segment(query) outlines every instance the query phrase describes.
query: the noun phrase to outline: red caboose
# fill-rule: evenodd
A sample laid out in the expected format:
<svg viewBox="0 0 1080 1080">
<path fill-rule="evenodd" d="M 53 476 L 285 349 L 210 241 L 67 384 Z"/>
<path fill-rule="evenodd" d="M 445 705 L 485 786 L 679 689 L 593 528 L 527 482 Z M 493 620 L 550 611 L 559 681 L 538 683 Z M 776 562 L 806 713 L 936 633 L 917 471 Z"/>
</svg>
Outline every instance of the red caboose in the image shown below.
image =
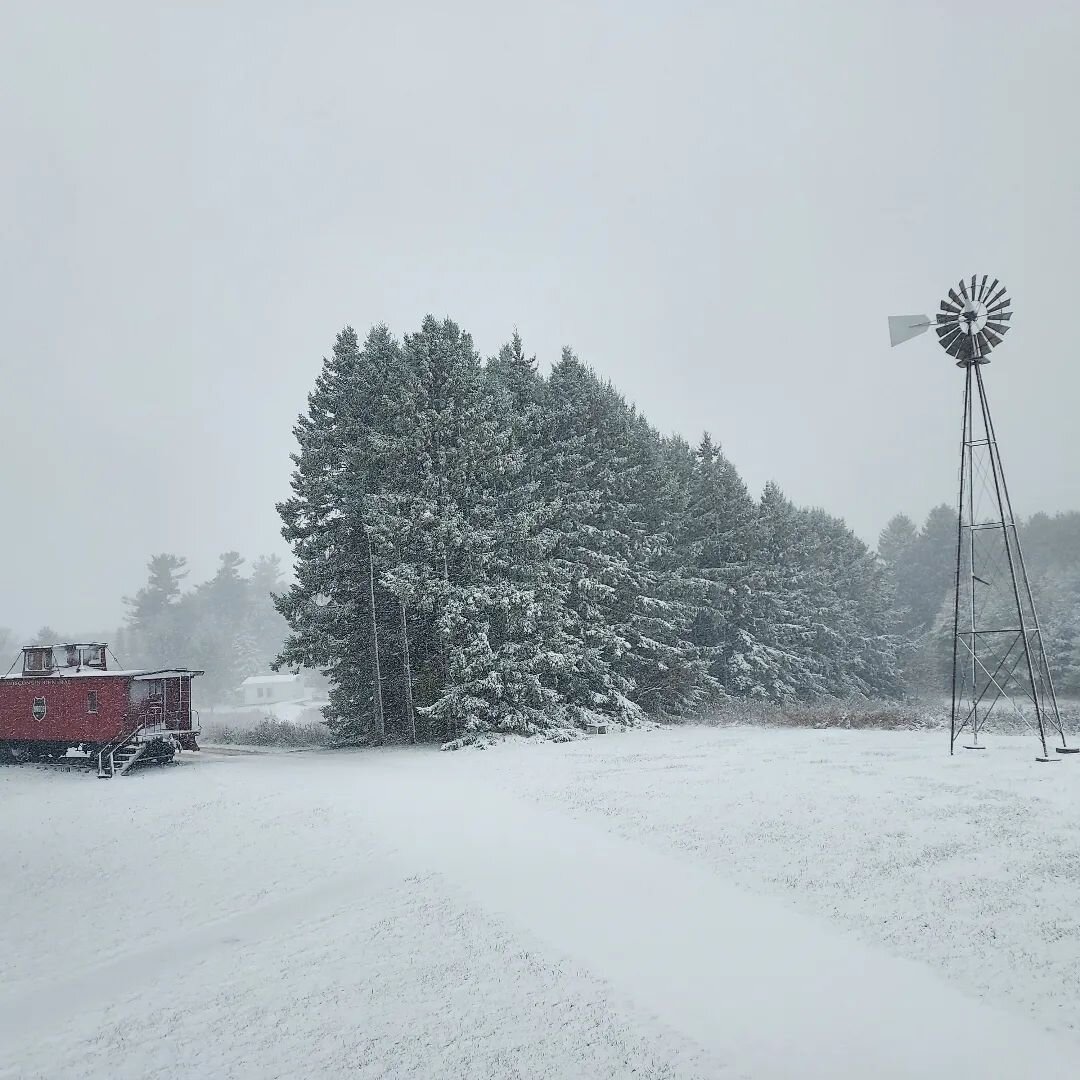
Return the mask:
<svg viewBox="0 0 1080 1080">
<path fill-rule="evenodd" d="M 22 672 L 0 677 L 0 755 L 17 760 L 51 761 L 65 756 L 70 748 L 82 749 L 96 761 L 101 778 L 121 774 L 139 762 L 169 762 L 178 750 L 197 750 L 198 718 L 191 705 L 191 682 L 201 671 L 178 668 L 162 670 L 108 670 L 104 643 L 24 647 Z"/>
</svg>

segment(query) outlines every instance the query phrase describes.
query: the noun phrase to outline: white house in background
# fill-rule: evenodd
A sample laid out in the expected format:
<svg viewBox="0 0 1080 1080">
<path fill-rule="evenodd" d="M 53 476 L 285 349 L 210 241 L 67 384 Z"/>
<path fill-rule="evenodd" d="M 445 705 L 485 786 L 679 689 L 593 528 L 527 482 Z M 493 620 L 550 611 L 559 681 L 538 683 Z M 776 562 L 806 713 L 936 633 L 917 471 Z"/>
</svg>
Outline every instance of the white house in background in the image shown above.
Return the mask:
<svg viewBox="0 0 1080 1080">
<path fill-rule="evenodd" d="M 303 674 L 280 673 L 251 676 L 245 679 L 240 687 L 243 705 L 265 705 L 300 701 L 309 696 Z"/>
</svg>

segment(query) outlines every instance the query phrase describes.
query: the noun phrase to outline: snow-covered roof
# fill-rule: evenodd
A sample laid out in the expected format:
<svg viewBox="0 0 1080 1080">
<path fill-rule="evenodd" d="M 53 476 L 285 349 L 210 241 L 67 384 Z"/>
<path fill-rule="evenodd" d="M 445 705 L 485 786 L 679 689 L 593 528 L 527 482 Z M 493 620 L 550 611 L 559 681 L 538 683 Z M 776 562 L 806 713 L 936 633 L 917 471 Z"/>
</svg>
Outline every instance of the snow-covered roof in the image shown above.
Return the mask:
<svg viewBox="0 0 1080 1080">
<path fill-rule="evenodd" d="M 300 674 L 284 673 L 250 676 L 243 680 L 241 686 L 253 686 L 279 684 L 288 684 L 298 682 L 301 678 Z"/>
<path fill-rule="evenodd" d="M 104 670 L 92 667 L 63 667 L 49 671 L 25 673 L 21 671 L 13 672 L 1 677 L 6 680 L 16 680 L 23 679 L 37 681 L 61 678 L 110 677 L 130 677 L 141 674 L 142 670 Z"/>
<path fill-rule="evenodd" d="M 108 670 L 85 666 L 80 668 L 74 667 L 64 667 L 45 672 L 14 672 L 0 677 L 3 680 L 47 681 L 51 679 L 66 678 L 100 678 L 121 677 L 139 680 L 192 675 L 190 676 L 204 675 L 203 671 L 182 668 L 154 670 L 150 669 Z"/>
</svg>

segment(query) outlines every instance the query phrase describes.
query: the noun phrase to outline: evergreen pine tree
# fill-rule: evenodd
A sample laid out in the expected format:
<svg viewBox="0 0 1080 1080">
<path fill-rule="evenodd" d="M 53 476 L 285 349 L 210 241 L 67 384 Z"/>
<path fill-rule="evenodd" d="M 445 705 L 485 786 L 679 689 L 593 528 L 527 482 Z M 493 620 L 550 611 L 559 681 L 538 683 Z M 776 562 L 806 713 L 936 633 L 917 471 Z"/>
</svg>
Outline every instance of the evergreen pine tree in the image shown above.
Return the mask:
<svg viewBox="0 0 1080 1080">
<path fill-rule="evenodd" d="M 551 508 L 550 526 L 557 538 L 553 550 L 554 567 L 565 584 L 573 638 L 578 642 L 574 664 L 560 686 L 566 699 L 584 714 L 599 712 L 625 722 L 634 722 L 645 709 L 659 713 L 687 713 L 716 689 L 705 660 L 692 638 L 693 623 L 705 583 L 687 574 L 675 556 L 675 521 L 685 505 L 686 491 L 660 438 L 610 385 L 602 382 L 567 349 L 545 386 L 540 474 L 545 504 Z"/>
<path fill-rule="evenodd" d="M 952 595 L 954 587 L 957 534 L 957 514 L 953 508 L 941 505 L 931 510 L 914 546 L 908 588 L 907 604 L 911 612 L 911 627 L 917 631 L 924 631 L 930 628 Z"/>
<path fill-rule="evenodd" d="M 694 621 L 694 639 L 710 658 L 710 671 L 727 695 L 744 698 L 764 697 L 777 676 L 775 661 L 762 634 L 761 607 L 765 598 L 755 594 L 759 576 L 753 557 L 759 529 L 755 505 L 737 472 L 706 432 L 695 451 L 689 506 L 681 547 L 684 559 L 710 584 Z"/>
<path fill-rule="evenodd" d="M 710 658 L 694 639 L 695 622 L 708 595 L 711 583 L 681 557 L 678 532 L 683 528 L 689 501 L 692 462 L 685 444 L 665 442 L 635 409 L 629 408 L 628 465 L 621 471 L 625 489 L 618 495 L 625 527 L 631 539 L 629 562 L 632 573 L 624 582 L 623 616 L 630 648 L 626 654 L 626 670 L 636 685 L 631 699 L 649 714 L 687 716 L 721 696 L 719 682 L 710 672 Z"/>
<path fill-rule="evenodd" d="M 140 667 L 160 667 L 184 662 L 182 658 L 187 652 L 187 639 L 181 624 L 179 603 L 183 579 L 187 576 L 186 559 L 165 552 L 154 556 L 148 562 L 148 582 L 134 597 L 123 599 L 129 609 L 127 619 L 133 655 L 126 661 Z"/>
<path fill-rule="evenodd" d="M 274 597 L 285 590 L 284 576 L 280 559 L 277 555 L 259 556 L 253 564 L 249 578 L 248 592 L 250 608 L 246 630 L 252 639 L 254 670 L 266 670 L 281 649 L 289 630 L 287 624 L 275 607 Z"/>
<path fill-rule="evenodd" d="M 185 621 L 198 667 L 205 671 L 199 687 L 200 695 L 214 702 L 226 702 L 232 699 L 244 677 L 259 672 L 260 666 L 251 667 L 254 656 L 254 646 L 249 636 L 250 604 L 249 584 L 241 572 L 244 561 L 237 551 L 227 551 L 220 556 L 218 569 L 210 580 L 199 585 L 190 596 L 178 606 L 178 611 L 186 615 Z"/>
<path fill-rule="evenodd" d="M 561 712 L 554 674 L 566 664 L 558 627 L 561 611 L 556 583 L 545 571 L 545 538 L 532 484 L 524 428 L 514 423 L 514 395 L 536 374 L 516 342 L 514 390 L 501 382 L 511 367 L 485 374 L 468 337 L 453 322 L 430 319 L 405 341 L 406 391 L 414 406 L 394 446 L 404 448 L 416 467 L 377 503 L 374 528 L 387 570 L 384 582 L 404 605 L 422 651 L 414 663 L 424 692 L 417 699 L 417 710 L 448 740 L 486 730 L 529 732 L 560 723 Z"/>
<path fill-rule="evenodd" d="M 295 558 L 295 581 L 274 602 L 292 629 L 274 663 L 280 666 L 317 668 L 330 679 L 331 689 L 326 718 L 338 735 L 362 740 L 371 738 L 374 718 L 374 689 L 367 578 L 367 561 L 364 504 L 356 494 L 376 487 L 370 471 L 378 465 L 364 455 L 369 432 L 381 406 L 385 412 L 388 373 L 400 363 L 400 348 L 383 325 L 372 329 L 361 351 L 355 331 L 349 326 L 340 332 L 309 397 L 307 413 L 299 417 L 294 430 L 299 449 L 293 456 L 292 497 L 277 507 L 283 522 L 282 536 L 291 544 Z"/>
</svg>

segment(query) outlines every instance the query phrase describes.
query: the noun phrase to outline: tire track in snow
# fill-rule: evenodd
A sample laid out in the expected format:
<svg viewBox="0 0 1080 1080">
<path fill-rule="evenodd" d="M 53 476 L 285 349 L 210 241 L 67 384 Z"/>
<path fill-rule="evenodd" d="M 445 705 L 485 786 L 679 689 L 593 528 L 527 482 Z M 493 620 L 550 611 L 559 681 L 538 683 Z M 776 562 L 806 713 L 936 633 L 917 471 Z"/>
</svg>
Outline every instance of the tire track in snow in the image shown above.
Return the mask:
<svg viewBox="0 0 1080 1080">
<path fill-rule="evenodd" d="M 371 825 L 397 836 L 418 867 L 437 870 L 471 894 L 475 902 L 583 964 L 661 1020 L 758 1080 L 798 1077 L 803 1080 L 874 1077 L 878 1080 L 939 1076 L 957 1080 L 1028 1080 L 1031 1076 L 1068 1080 L 1080 1075 L 1080 1051 L 1032 1023 L 962 995 L 928 968 L 862 945 L 833 928 L 772 901 L 741 892 L 701 866 L 681 861 L 501 792 L 470 770 L 438 770 L 427 766 L 416 784 L 372 769 L 363 787 Z"/>
</svg>

